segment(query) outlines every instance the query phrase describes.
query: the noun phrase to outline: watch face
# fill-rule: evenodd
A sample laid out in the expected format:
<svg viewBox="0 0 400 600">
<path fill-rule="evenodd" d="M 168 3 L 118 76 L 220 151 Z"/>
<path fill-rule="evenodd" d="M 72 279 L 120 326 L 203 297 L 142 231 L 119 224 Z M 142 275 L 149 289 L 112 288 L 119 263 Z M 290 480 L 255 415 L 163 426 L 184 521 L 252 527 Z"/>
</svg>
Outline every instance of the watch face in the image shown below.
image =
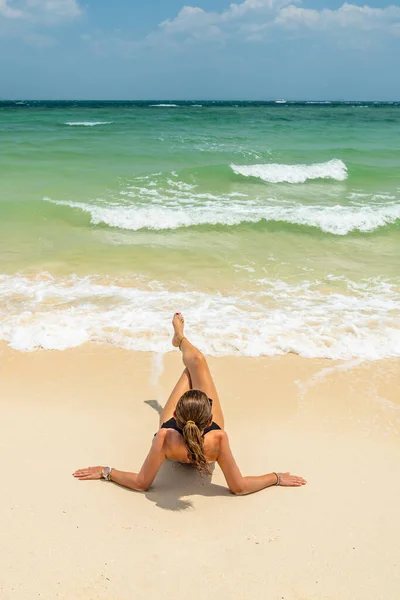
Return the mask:
<svg viewBox="0 0 400 600">
<path fill-rule="evenodd" d="M 109 479 L 110 474 L 111 470 L 111 468 L 109 467 L 105 467 L 102 472 L 102 475 L 104 479 Z"/>
</svg>

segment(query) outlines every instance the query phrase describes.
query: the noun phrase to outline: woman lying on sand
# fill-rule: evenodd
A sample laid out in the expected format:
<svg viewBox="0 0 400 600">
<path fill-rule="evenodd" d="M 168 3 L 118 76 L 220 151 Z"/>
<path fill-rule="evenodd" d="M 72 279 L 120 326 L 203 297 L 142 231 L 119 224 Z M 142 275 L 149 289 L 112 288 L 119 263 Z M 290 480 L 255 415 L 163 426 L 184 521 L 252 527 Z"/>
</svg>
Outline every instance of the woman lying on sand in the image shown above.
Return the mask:
<svg viewBox="0 0 400 600">
<path fill-rule="evenodd" d="M 166 459 L 179 462 L 192 464 L 201 472 L 209 472 L 208 463 L 217 462 L 221 468 L 231 492 L 240 495 L 256 492 L 271 486 L 301 486 L 307 483 L 304 479 L 287 473 L 272 473 L 264 475 L 243 477 L 232 454 L 227 433 L 224 430 L 224 419 L 217 391 L 204 355 L 188 341 L 184 334 L 184 320 L 181 313 L 176 313 L 173 318 L 174 334 L 172 344 L 181 350 L 185 369 L 172 392 L 161 414 L 159 431 L 155 436 L 149 453 L 139 473 L 122 472 L 110 467 L 98 466 L 78 470 L 72 475 L 81 480 L 106 479 L 136 491 L 145 491 L 150 487 L 159 469 Z"/>
</svg>

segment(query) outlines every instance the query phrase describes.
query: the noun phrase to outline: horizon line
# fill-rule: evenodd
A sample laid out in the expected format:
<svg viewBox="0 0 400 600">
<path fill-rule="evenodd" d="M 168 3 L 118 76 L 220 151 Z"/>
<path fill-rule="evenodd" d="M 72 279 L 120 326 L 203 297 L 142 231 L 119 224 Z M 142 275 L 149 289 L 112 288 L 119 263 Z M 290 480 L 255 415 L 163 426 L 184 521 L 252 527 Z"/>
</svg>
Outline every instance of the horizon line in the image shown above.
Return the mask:
<svg viewBox="0 0 400 600">
<path fill-rule="evenodd" d="M 84 98 L 58 98 L 54 99 L 44 98 L 33 98 L 15 97 L 13 98 L 0 98 L 0 102 L 170 102 L 234 102 L 322 102 L 328 102 L 343 103 L 348 102 L 363 103 L 393 103 L 400 102 L 400 99 L 394 100 L 361 99 L 357 100 L 353 99 L 311 98 L 291 98 L 287 99 L 281 98 L 259 99 L 242 99 L 232 98 L 218 99 L 212 98 L 208 99 L 204 98 L 189 99 L 175 98 L 156 98 L 134 99 L 112 98 L 114 99 Z"/>
</svg>

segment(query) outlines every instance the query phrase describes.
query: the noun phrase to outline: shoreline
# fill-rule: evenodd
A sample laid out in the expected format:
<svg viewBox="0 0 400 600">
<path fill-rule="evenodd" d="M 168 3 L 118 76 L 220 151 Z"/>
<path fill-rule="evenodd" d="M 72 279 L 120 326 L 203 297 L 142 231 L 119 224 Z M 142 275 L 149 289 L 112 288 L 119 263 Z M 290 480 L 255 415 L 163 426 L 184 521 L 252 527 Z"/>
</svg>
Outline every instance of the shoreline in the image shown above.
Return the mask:
<svg viewBox="0 0 400 600">
<path fill-rule="evenodd" d="M 308 359 L 292 355 L 269 358 L 213 358 L 209 360 L 221 399 L 233 452 L 244 474 L 288 470 L 309 480 L 304 488 L 273 488 L 245 497 L 234 497 L 228 492 L 220 469 L 216 465 L 210 482 L 189 468 L 166 463 L 149 492 L 139 494 L 105 482 L 78 482 L 70 475 L 74 469 L 92 464 L 107 464 L 129 470 L 139 470 L 158 425 L 157 409 L 165 400 L 183 368 L 177 351 L 162 356 L 91 344 L 70 350 L 21 353 L 0 344 L 0 435 L 6 472 L 0 502 L 0 589 L 2 600 L 23 600 L 37 596 L 70 600 L 126 600 L 157 597 L 173 582 L 175 599 L 203 599 L 206 588 L 221 597 L 308 600 L 393 600 L 400 588 L 398 506 L 400 483 L 397 474 L 400 455 L 400 359 L 364 363 Z"/>
</svg>

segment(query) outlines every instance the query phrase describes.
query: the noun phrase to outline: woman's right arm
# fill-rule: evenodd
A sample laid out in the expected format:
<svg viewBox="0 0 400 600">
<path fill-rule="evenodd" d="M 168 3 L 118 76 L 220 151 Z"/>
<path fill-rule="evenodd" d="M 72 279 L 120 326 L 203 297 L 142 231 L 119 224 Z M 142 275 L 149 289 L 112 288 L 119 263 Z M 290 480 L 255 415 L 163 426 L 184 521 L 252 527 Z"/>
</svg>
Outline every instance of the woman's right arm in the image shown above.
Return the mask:
<svg viewBox="0 0 400 600">
<path fill-rule="evenodd" d="M 166 458 L 164 445 L 167 429 L 160 429 L 154 438 L 151 449 L 147 456 L 139 473 L 120 471 L 116 469 L 112 469 L 110 476 L 110 480 L 118 484 L 136 491 L 145 491 L 149 489 L 158 471 Z M 104 466 L 99 466 L 76 470 L 72 475 L 79 480 L 88 480 L 101 479 Z"/>
<path fill-rule="evenodd" d="M 257 476 L 242 476 L 239 468 L 233 456 L 230 446 L 228 437 L 225 431 L 222 431 L 220 435 L 221 436 L 220 445 L 220 451 L 217 461 L 223 472 L 229 488 L 231 492 L 237 495 L 244 495 L 253 493 L 277 484 L 277 475 L 273 473 Z M 302 477 L 293 476 L 289 473 L 278 473 L 281 486 L 290 486 L 299 487 L 307 483 Z"/>
</svg>

